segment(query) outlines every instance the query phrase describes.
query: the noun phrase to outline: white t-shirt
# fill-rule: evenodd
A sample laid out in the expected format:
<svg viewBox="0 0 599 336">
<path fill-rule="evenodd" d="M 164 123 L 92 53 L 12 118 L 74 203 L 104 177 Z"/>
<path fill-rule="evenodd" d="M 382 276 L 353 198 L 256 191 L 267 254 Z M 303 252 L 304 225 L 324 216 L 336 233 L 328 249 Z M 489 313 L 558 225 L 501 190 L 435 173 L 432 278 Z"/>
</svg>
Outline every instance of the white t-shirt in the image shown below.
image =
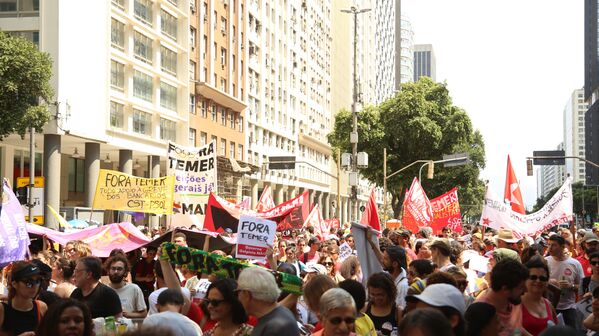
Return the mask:
<svg viewBox="0 0 599 336">
<path fill-rule="evenodd" d="M 151 293 L 148 298 L 149 303 L 148 316 L 153 314 L 157 314 L 159 312 L 158 311 L 156 307 L 158 297 L 161 292 L 167 289 L 167 287 L 163 287 L 161 288 L 156 290 Z M 184 295 L 189 299 L 191 300 L 190 296 L 190 292 L 188 288 L 183 287 L 181 288 L 183 295 Z"/>
<path fill-rule="evenodd" d="M 570 257 L 563 261 L 559 261 L 551 256 L 547 256 L 545 259 L 548 265 L 550 273 L 550 279 L 554 279 L 558 281 L 562 280 L 566 280 L 575 285 L 581 285 L 584 276 L 584 272 L 580 262 L 575 259 Z M 576 302 L 576 291 L 572 289 L 564 289 L 561 293 L 559 302 L 556 308 L 558 310 L 563 310 L 573 308 L 575 308 Z"/>
<path fill-rule="evenodd" d="M 407 273 L 402 267 L 402 271 L 398 277 L 394 279 L 395 284 L 397 288 L 396 306 L 397 305 L 404 311 L 406 307 L 406 303 L 405 298 L 406 298 L 409 286 L 407 278 Z"/>
<path fill-rule="evenodd" d="M 145 318 L 142 325 L 144 327 L 161 327 L 169 329 L 173 332 L 174 335 L 181 336 L 202 336 L 203 334 L 200 327 L 193 321 L 187 317 L 179 313 L 170 311 L 163 312 L 154 314 Z"/>
<path fill-rule="evenodd" d="M 137 284 L 127 283 L 122 287 L 117 289 L 113 288 L 118 295 L 121 302 L 122 307 L 123 311 L 128 312 L 137 312 L 145 310 L 147 308 L 145 302 L 143 293 Z"/>
</svg>

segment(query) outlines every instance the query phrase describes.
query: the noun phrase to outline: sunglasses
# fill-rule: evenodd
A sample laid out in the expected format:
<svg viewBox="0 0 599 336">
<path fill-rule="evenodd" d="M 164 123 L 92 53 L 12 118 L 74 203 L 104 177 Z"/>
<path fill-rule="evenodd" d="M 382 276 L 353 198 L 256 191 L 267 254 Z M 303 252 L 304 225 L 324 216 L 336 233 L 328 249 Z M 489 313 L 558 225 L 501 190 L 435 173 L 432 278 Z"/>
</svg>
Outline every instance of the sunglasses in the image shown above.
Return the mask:
<svg viewBox="0 0 599 336">
<path fill-rule="evenodd" d="M 226 301 L 227 300 L 219 300 L 215 299 L 209 300 L 211 299 L 205 299 L 204 302 L 206 302 L 206 305 L 212 305 L 213 307 L 217 307 L 222 303 Z"/>
<path fill-rule="evenodd" d="M 599 261 L 592 261 L 591 260 L 590 265 L 595 266 L 599 265 Z"/>
<path fill-rule="evenodd" d="M 333 317 L 328 320 L 331 324 L 338 325 L 342 322 L 344 322 L 349 325 L 350 324 L 354 324 L 356 319 L 355 317 L 344 317 L 346 318 L 338 317 Z"/>
<path fill-rule="evenodd" d="M 547 282 L 549 278 L 547 276 L 543 276 L 531 275 L 529 277 L 530 280 L 534 281 L 538 280 L 542 282 Z"/>
<path fill-rule="evenodd" d="M 331 262 L 324 262 L 323 265 L 326 266 L 332 266 L 335 264 Z"/>
<path fill-rule="evenodd" d="M 31 288 L 35 286 L 39 286 L 41 282 L 41 280 L 39 279 L 23 279 L 25 280 L 20 280 L 27 288 Z"/>
</svg>

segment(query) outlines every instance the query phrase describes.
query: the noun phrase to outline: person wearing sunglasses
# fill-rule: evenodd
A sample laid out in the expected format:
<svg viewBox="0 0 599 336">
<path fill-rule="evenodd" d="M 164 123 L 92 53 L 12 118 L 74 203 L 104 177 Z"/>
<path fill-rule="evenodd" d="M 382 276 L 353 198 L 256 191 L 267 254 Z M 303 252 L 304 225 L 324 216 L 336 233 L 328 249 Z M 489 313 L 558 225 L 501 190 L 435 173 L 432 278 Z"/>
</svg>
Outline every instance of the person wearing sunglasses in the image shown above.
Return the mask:
<svg viewBox="0 0 599 336">
<path fill-rule="evenodd" d="M 236 293 L 237 285 L 236 281 L 232 279 L 223 279 L 213 282 L 208 288 L 206 298 L 204 301 L 206 303 L 210 318 L 216 322 L 215 326 L 203 334 L 206 336 L 218 336 L 222 335 L 243 336 L 248 336 L 252 334 L 253 327 L 247 324 L 248 317 L 243 306 L 237 297 Z"/>
<path fill-rule="evenodd" d="M 529 276 L 525 283 L 526 291 L 522 296 L 522 304 L 520 305 L 522 313 L 522 327 L 532 335 L 537 336 L 548 327 L 548 322 L 552 321 L 553 324 L 557 324 L 556 314 L 553 307 L 549 301 L 542 296 L 547 289 L 549 277 L 549 270 L 547 264 L 543 262 L 542 258 L 535 256 L 525 264 L 529 272 Z"/>
<path fill-rule="evenodd" d="M 0 334 L 31 336 L 35 335 L 35 331 L 47 309 L 47 305 L 41 301 L 35 299 L 39 292 L 41 280 L 39 268 L 31 262 L 23 261 L 18 261 L 13 264 L 8 279 L 8 302 L 3 302 L 0 306 Z"/>
<path fill-rule="evenodd" d="M 338 283 L 344 280 L 344 279 L 336 270 L 335 263 L 332 258 L 329 254 L 322 254 L 320 258 L 319 259 L 319 264 L 324 265 L 327 271 L 327 275 L 336 283 Z"/>
<path fill-rule="evenodd" d="M 331 288 L 322 295 L 319 302 L 319 312 L 320 320 L 324 328 L 311 334 L 314 336 L 344 336 L 355 335 L 354 331 L 357 311 L 354 300 L 348 292 L 340 288 Z"/>
<path fill-rule="evenodd" d="M 582 284 L 578 293 L 582 296 L 589 296 L 593 293 L 594 289 L 599 287 L 599 252 L 594 252 L 589 255 L 589 265 L 591 268 L 591 275 L 587 276 L 582 280 Z"/>
</svg>

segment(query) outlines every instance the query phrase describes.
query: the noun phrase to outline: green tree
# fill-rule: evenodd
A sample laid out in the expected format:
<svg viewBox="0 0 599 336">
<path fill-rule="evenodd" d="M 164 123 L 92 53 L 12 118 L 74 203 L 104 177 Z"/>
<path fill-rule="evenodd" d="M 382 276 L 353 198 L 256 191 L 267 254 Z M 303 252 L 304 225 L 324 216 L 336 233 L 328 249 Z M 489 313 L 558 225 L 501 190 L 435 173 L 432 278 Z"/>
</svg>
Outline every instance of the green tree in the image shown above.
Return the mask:
<svg viewBox="0 0 599 336">
<path fill-rule="evenodd" d="M 443 154 L 468 152 L 472 163 L 464 166 L 448 168 L 436 167 L 434 179 L 421 181 L 430 199 L 438 196 L 454 187 L 458 188 L 460 203 L 468 206 L 463 208 L 463 212 L 480 212 L 480 206 L 484 197 L 484 184 L 479 178 L 479 171 L 485 166 L 485 155 L 483 138 L 479 131 L 473 129 L 472 123 L 464 110 L 453 105 L 445 84 L 437 83 L 428 78 L 421 78 L 418 82 L 405 84 L 398 94 L 379 105 L 366 107 L 359 115 L 358 128 L 359 137 L 358 150 L 369 154 L 369 167 L 360 170 L 361 174 L 370 181 L 380 186 L 383 186 L 383 148 L 387 148 L 387 170 L 388 175 L 418 160 L 441 160 Z M 403 202 L 405 188 L 409 188 L 414 176 L 418 176 L 419 164 L 414 166 L 387 180 L 387 187 L 392 197 L 390 204 L 395 217 L 399 216 Z M 342 110 L 336 115 L 334 129 L 328 136 L 329 144 L 346 152 L 351 152 L 349 137 L 352 127 L 352 117 L 350 111 Z"/>
<path fill-rule="evenodd" d="M 11 37 L 4 33 L 0 32 L 0 121 L 0 140 L 14 132 L 23 136 L 30 127 L 35 127 L 39 132 L 49 119 L 48 104 L 52 99 L 54 93 L 50 84 L 52 62 L 49 54 L 40 52 L 34 44 L 24 39 Z"/>
<path fill-rule="evenodd" d="M 595 221 L 599 221 L 597 218 L 597 196 L 598 188 L 595 186 L 584 186 L 582 182 L 572 184 L 573 202 L 573 213 L 579 216 L 586 215 L 590 215 L 591 219 Z M 561 186 L 551 190 L 545 197 L 537 198 L 536 204 L 534 206 L 532 212 L 536 212 L 544 206 L 558 190 Z"/>
</svg>

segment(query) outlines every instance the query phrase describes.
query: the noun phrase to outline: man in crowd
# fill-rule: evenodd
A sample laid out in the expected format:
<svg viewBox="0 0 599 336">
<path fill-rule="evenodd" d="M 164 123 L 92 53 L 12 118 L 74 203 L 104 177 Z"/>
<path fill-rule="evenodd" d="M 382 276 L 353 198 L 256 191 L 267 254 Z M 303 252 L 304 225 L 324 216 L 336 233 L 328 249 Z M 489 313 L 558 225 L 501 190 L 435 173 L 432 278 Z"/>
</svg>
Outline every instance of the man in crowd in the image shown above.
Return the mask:
<svg viewBox="0 0 599 336">
<path fill-rule="evenodd" d="M 173 332 L 174 335 L 191 336 L 201 336 L 202 332 L 199 325 L 181 313 L 181 310 L 184 304 L 184 298 L 181 291 L 173 289 L 166 289 L 160 293 L 157 299 L 157 305 L 159 313 L 147 317 L 143 323 L 143 327 L 162 327 L 168 329 Z"/>
<path fill-rule="evenodd" d="M 121 302 L 118 295 L 114 290 L 100 282 L 102 267 L 100 259 L 96 257 L 81 257 L 77 262 L 74 272 L 75 284 L 78 287 L 71 293 L 71 298 L 84 302 L 90 309 L 93 318 L 102 317 L 115 316 L 120 317 L 122 312 Z"/>
<path fill-rule="evenodd" d="M 504 259 L 497 263 L 491 272 L 490 281 L 490 288 L 475 301 L 480 302 L 485 302 L 494 306 L 498 317 L 500 321 L 501 328 L 499 331 L 499 336 L 507 336 L 516 335 L 516 329 L 522 333 L 522 316 L 520 310 L 514 310 L 514 306 L 520 304 L 521 300 L 521 296 L 525 290 L 525 282 L 528 278 L 529 273 L 527 268 L 519 262 L 512 259 Z"/>
<path fill-rule="evenodd" d="M 559 302 L 556 308 L 557 313 L 562 313 L 566 324 L 579 330 L 580 324 L 577 316 L 576 301 L 576 294 L 578 293 L 580 285 L 584 276 L 584 272 L 580 263 L 575 259 L 568 256 L 564 253 L 566 243 L 566 239 L 556 233 L 548 238 L 548 251 L 550 255 L 545 258 L 549 267 L 550 275 L 549 283 L 559 287 L 561 291 Z"/>
<path fill-rule="evenodd" d="M 592 272 L 590 263 L 589 262 L 589 255 L 597 251 L 599 243 L 599 238 L 591 231 L 585 233 L 581 241 L 581 245 L 583 253 L 579 256 L 574 259 L 580 262 L 584 272 L 584 276 L 590 276 Z"/>
<path fill-rule="evenodd" d="M 318 262 L 320 257 L 319 251 L 321 246 L 321 242 L 317 237 L 313 237 L 309 239 L 308 243 L 309 251 L 304 253 L 300 254 L 298 259 L 304 263 L 305 264 L 309 262 Z"/>
<path fill-rule="evenodd" d="M 120 299 L 124 317 L 131 318 L 144 318 L 147 314 L 146 305 L 142 291 L 136 284 L 128 283 L 124 280 L 127 276 L 129 272 L 129 267 L 128 260 L 122 255 L 118 254 L 106 260 L 106 270 L 110 281 L 108 285 L 117 293 Z"/>
<path fill-rule="evenodd" d="M 412 235 L 410 231 L 402 228 L 402 229 L 397 230 L 397 240 L 398 244 L 397 245 L 401 247 L 406 251 L 407 257 L 411 260 L 416 260 L 417 258 L 415 252 L 411 249 L 409 244 L 411 235 Z"/>
<path fill-rule="evenodd" d="M 252 335 L 266 336 L 299 336 L 299 329 L 295 318 L 289 309 L 277 304 L 277 300 L 281 292 L 273 275 L 267 270 L 256 267 L 245 268 L 239 275 L 237 291 L 239 300 L 242 304 L 249 315 L 255 316 L 259 320 L 253 330 Z"/>
<path fill-rule="evenodd" d="M 506 229 L 503 229 L 499 230 L 498 234 L 495 238 L 495 243 L 498 249 L 499 248 L 508 248 L 517 251 L 516 242 L 517 244 L 518 240 L 514 235 L 512 231 L 513 230 Z"/>
<path fill-rule="evenodd" d="M 176 232 L 174 235 L 174 242 L 175 244 L 181 246 L 186 247 L 188 246 L 187 244 L 186 235 L 182 232 Z"/>
<path fill-rule="evenodd" d="M 450 261 L 451 248 L 447 239 L 443 238 L 439 238 L 434 241 L 429 247 L 431 251 L 432 260 L 439 270 L 439 271 L 444 272 L 451 268 L 456 266 Z"/>
<path fill-rule="evenodd" d="M 148 306 L 148 297 L 154 290 L 154 285 L 155 279 L 154 270 L 156 261 L 154 260 L 156 256 L 157 252 L 157 247 L 148 246 L 146 250 L 146 254 L 145 258 L 138 260 L 136 264 L 133 266 L 132 273 L 132 279 L 133 283 L 137 284 L 142 291 L 145 301 Z"/>
</svg>

